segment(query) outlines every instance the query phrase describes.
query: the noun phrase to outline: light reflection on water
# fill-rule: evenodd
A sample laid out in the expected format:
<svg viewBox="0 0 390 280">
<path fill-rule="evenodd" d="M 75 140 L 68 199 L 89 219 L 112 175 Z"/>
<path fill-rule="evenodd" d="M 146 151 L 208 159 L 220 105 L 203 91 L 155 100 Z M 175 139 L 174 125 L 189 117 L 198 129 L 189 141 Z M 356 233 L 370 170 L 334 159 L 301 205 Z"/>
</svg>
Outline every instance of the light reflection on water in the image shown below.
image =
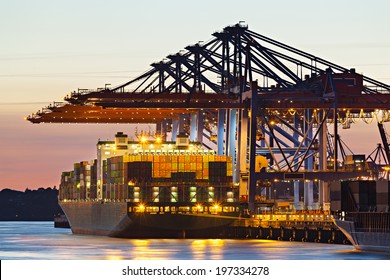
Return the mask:
<svg viewBox="0 0 390 280">
<path fill-rule="evenodd" d="M 122 239 L 97 236 L 73 235 L 69 229 L 58 229 L 53 227 L 53 222 L 0 222 L 0 259 L 50 259 L 63 260 L 67 259 L 82 260 L 91 260 L 106 259 L 110 260 L 129 259 L 146 260 L 150 259 L 157 260 L 187 259 L 202 260 L 229 260 L 233 259 L 240 260 L 260 259 L 289 260 L 312 259 L 320 260 L 353 259 L 390 259 L 390 254 L 359 252 L 349 245 L 331 245 L 327 244 L 261 240 L 200 239 L 202 240 L 188 239 Z"/>
</svg>

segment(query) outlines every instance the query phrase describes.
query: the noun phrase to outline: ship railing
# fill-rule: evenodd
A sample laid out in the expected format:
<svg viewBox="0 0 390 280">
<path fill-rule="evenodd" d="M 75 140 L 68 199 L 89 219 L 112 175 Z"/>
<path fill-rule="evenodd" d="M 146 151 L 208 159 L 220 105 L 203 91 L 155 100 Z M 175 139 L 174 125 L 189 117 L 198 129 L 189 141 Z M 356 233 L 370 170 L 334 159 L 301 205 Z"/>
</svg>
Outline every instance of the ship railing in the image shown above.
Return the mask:
<svg viewBox="0 0 390 280">
<path fill-rule="evenodd" d="M 70 198 L 62 198 L 58 200 L 61 202 L 94 202 L 109 203 L 113 203 L 117 202 L 118 203 L 128 202 L 131 200 L 129 199 L 110 199 L 106 198 L 100 199 L 101 198 L 88 199 Z"/>
<path fill-rule="evenodd" d="M 358 232 L 368 232 L 385 233 L 390 233 L 390 229 L 388 228 L 381 228 L 374 227 L 370 228 L 355 228 L 355 231 Z"/>
<path fill-rule="evenodd" d="M 353 217 L 343 216 L 336 216 L 339 220 L 346 221 L 355 222 L 355 219 Z"/>
<path fill-rule="evenodd" d="M 333 217 L 329 214 L 304 214 L 296 213 L 298 214 L 284 213 L 279 213 L 275 214 L 269 213 L 271 214 L 260 214 L 254 215 L 254 218 L 263 221 L 281 221 L 302 222 L 323 222 L 327 221 L 331 222 Z"/>
<path fill-rule="evenodd" d="M 137 212 L 141 212 L 151 214 L 196 214 L 200 215 L 209 214 L 214 215 L 219 214 L 237 216 L 238 213 L 240 213 L 240 209 L 236 203 L 218 204 L 193 204 L 189 205 L 173 204 L 169 204 L 160 203 L 153 205 L 151 204 L 147 205 L 136 203 L 128 203 L 128 211 L 136 213 Z"/>
</svg>

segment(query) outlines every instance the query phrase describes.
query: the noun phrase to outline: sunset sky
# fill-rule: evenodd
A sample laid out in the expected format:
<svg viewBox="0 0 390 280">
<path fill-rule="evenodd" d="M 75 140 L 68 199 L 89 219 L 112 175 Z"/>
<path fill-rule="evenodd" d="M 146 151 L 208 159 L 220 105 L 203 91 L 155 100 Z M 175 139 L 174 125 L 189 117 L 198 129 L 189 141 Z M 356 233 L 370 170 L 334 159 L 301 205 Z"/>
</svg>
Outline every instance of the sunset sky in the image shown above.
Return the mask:
<svg viewBox="0 0 390 280">
<path fill-rule="evenodd" d="M 245 21 L 251 30 L 348 68 L 356 68 L 357 72 L 385 83 L 390 84 L 390 1 L 380 0 L 363 1 L 359 0 L 298 1 L 264 1 L 260 0 L 246 1 L 216 0 L 180 1 L 176 0 L 164 1 L 132 1 L 128 0 L 92 1 L 15 0 L 0 2 L 0 145 L 1 149 L 0 166 L 0 190 L 5 188 L 18 189 L 58 186 L 61 172 L 72 168 L 74 162 L 93 159 L 96 155 L 96 143 L 98 139 L 110 139 L 118 131 L 123 131 L 131 135 L 136 125 L 31 124 L 22 119 L 54 101 L 61 101 L 66 94 L 79 88 L 97 89 L 107 83 L 114 85 L 121 84 L 149 69 L 149 65 L 192 44 L 210 39 L 213 32 L 222 30 L 225 26 Z M 376 124 L 354 126 L 349 130 L 340 130 L 341 136 L 355 153 L 370 153 L 380 141 Z"/>
</svg>

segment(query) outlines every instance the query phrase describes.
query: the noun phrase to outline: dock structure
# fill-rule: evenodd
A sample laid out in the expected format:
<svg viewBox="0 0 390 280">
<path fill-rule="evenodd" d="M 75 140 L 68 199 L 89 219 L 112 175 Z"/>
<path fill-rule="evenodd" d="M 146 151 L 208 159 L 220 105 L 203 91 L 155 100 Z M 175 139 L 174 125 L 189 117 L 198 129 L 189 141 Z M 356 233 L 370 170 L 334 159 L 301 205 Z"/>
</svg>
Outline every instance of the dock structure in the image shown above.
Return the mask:
<svg viewBox="0 0 390 280">
<path fill-rule="evenodd" d="M 192 141 L 202 144 L 205 149 L 215 150 L 217 154 L 232 157 L 232 181 L 239 187 L 240 199 L 248 203 L 249 210 L 254 212 L 277 197 L 272 185 L 276 182 L 289 181 L 292 185 L 295 207 L 300 204 L 299 186 L 304 184 L 303 207 L 307 209 L 319 208 L 329 211 L 330 201 L 329 181 L 373 175 L 364 156 L 348 155 L 342 147 L 338 128 L 348 129 L 357 121 L 382 123 L 390 121 L 390 86 L 358 73 L 356 69 L 349 69 L 264 36 L 251 30 L 241 22 L 213 34 L 210 40 L 185 47 L 184 51 L 171 54 L 159 62 L 152 63 L 150 69 L 139 76 L 118 86 L 100 88 L 95 90 L 79 89 L 67 95 L 64 102 L 56 102 L 27 117 L 31 123 L 124 123 L 156 124 L 156 132 L 165 140 L 175 141 L 177 135 L 186 133 Z M 314 202 L 314 185 L 319 186 L 318 202 Z"/>
</svg>

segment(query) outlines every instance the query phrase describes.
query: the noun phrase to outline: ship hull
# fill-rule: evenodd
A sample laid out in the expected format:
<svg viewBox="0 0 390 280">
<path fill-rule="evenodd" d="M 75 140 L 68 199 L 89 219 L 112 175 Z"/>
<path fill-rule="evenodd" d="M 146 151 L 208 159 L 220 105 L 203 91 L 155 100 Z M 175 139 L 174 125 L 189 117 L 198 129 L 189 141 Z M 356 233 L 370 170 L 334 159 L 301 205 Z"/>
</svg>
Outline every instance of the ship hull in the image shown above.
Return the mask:
<svg viewBox="0 0 390 280">
<path fill-rule="evenodd" d="M 127 212 L 128 204 L 125 202 L 112 202 L 108 203 L 92 202 L 62 202 L 60 205 L 66 215 L 73 233 L 78 234 L 100 235 L 104 236 L 130 238 L 221 238 L 226 236 L 226 231 L 229 226 L 240 218 L 233 216 L 234 217 L 219 215 L 206 214 L 176 213 L 165 213 Z"/>
<path fill-rule="evenodd" d="M 119 235 L 132 225 L 132 221 L 128 218 L 126 209 L 127 204 L 125 202 L 121 203 L 80 202 L 61 202 L 60 205 L 68 219 L 71 229 L 74 234 L 87 234 L 92 235 L 115 236 Z"/>
<path fill-rule="evenodd" d="M 356 249 L 362 251 L 373 251 L 390 253 L 390 232 L 372 231 L 363 231 L 355 227 L 355 223 L 352 221 L 347 221 L 335 219 L 335 224 L 344 234 Z"/>
</svg>

